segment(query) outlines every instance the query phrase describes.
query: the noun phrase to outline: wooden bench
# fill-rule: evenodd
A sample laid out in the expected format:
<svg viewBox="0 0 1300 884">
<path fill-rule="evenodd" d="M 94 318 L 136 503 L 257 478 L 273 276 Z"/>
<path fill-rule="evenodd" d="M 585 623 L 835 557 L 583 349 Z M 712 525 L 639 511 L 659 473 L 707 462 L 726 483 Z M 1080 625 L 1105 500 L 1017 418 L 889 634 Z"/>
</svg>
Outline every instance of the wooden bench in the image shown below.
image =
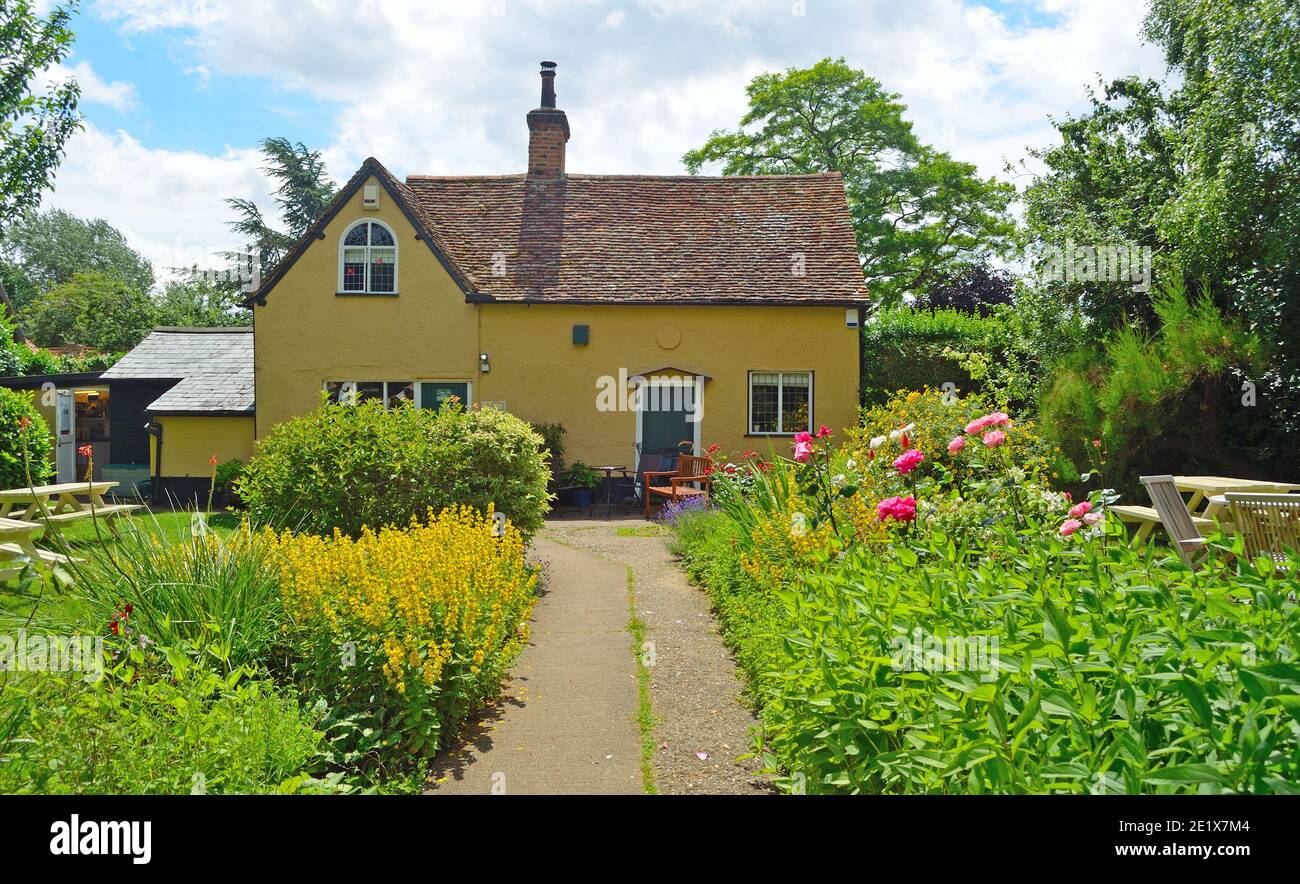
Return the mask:
<svg viewBox="0 0 1300 884">
<path fill-rule="evenodd" d="M 1107 508 L 1107 511 L 1114 514 L 1124 522 L 1138 524 L 1139 528 L 1132 540 L 1132 547 L 1140 547 L 1147 539 L 1155 527 L 1162 523 L 1159 514 L 1153 506 L 1129 505 L 1114 505 Z M 1191 516 L 1193 524 L 1203 534 L 1214 531 L 1217 525 L 1216 521 L 1198 516 Z"/>
<path fill-rule="evenodd" d="M 713 466 L 711 458 L 688 455 L 682 455 L 678 460 L 677 469 L 670 471 L 648 471 L 643 474 L 643 485 L 645 493 L 645 518 L 650 518 L 652 500 L 656 497 L 664 498 L 665 502 L 698 497 L 708 498 L 711 488 L 711 475 Z M 668 485 L 653 485 L 651 478 L 668 479 Z"/>
<path fill-rule="evenodd" d="M 38 548 L 34 545 L 33 536 L 41 531 L 41 524 L 0 517 L 0 580 L 18 578 L 29 565 L 44 574 L 60 577 L 53 566 L 73 561 L 68 557 L 59 553 Z M 21 561 L 25 555 L 29 562 Z"/>
<path fill-rule="evenodd" d="M 91 518 L 103 518 L 111 526 L 116 518 L 144 508 L 135 504 L 109 504 L 104 501 L 104 493 L 117 486 L 117 482 L 96 481 L 63 483 L 35 487 L 0 490 L 0 518 L 8 518 L 36 525 L 42 534 L 50 531 L 57 532 L 61 525 Z"/>
</svg>

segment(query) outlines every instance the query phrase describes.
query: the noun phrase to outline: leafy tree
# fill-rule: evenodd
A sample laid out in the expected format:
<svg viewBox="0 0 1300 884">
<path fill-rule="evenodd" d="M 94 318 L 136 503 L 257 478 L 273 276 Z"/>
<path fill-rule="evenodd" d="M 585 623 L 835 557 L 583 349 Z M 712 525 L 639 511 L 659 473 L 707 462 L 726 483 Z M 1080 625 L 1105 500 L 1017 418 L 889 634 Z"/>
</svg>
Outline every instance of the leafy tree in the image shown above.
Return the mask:
<svg viewBox="0 0 1300 884">
<path fill-rule="evenodd" d="M 865 275 L 874 294 L 885 303 L 897 302 L 904 293 L 918 294 L 951 278 L 988 255 L 1006 253 L 1015 228 L 1006 211 L 1015 191 L 1010 184 L 978 176 L 975 168 L 918 141 L 897 94 L 885 91 L 880 82 L 839 60 L 824 59 L 810 68 L 759 75 L 748 84 L 749 109 L 736 131 L 715 131 L 702 147 L 685 153 L 683 160 L 689 172 L 696 175 L 706 163 L 722 163 L 723 174 L 783 174 L 838 171 L 843 177 Z"/>
<path fill-rule="evenodd" d="M 103 219 L 82 219 L 62 210 L 56 209 L 27 216 L 11 228 L 4 245 L 9 257 L 20 267 L 30 286 L 25 295 L 28 300 L 36 293 L 68 281 L 78 272 L 100 271 L 118 278 L 131 287 L 140 291 L 148 291 L 154 286 L 154 271 L 150 262 L 129 246 L 124 235 Z M 28 302 L 18 290 L 13 295 L 15 306 L 20 309 Z"/>
<path fill-rule="evenodd" d="M 916 302 L 916 306 L 929 309 L 944 308 L 988 316 L 995 306 L 1013 304 L 1015 287 L 1012 276 L 1005 271 L 992 269 L 986 263 L 972 265 L 955 277 L 933 288 Z"/>
<path fill-rule="evenodd" d="M 60 161 L 66 141 L 82 122 L 77 110 L 79 87 L 71 79 L 36 92 L 32 85 L 41 73 L 68 55 L 74 36 L 68 25 L 75 4 L 53 8 L 45 18 L 38 16 L 29 0 L 5 0 L 0 3 L 0 242 L 4 239 L 8 221 L 38 205 L 41 193 L 48 187 Z M 13 308 L 0 276 L 0 302 L 11 316 Z"/>
<path fill-rule="evenodd" d="M 131 350 L 157 324 L 160 317 L 158 305 L 146 293 L 132 287 L 117 277 L 100 270 L 75 274 L 71 280 L 57 285 L 23 312 L 22 317 L 34 341 L 46 347 L 73 343 L 87 345 L 103 351 Z"/>
<path fill-rule="evenodd" d="M 1300 429 L 1300 253 L 1300 51 L 1300 8 L 1291 0 L 1152 0 L 1143 34 L 1163 49 L 1169 69 L 1163 83 L 1129 78 L 1107 84 L 1087 115 L 1057 122 L 1061 143 L 1035 153 L 1048 169 L 1025 193 L 1027 234 L 1037 246 L 1068 240 L 1096 244 L 1126 240 L 1152 249 L 1157 276 L 1173 271 L 1207 281 L 1206 294 L 1216 306 L 1260 335 L 1263 356 L 1249 376 L 1236 379 L 1238 397 L 1244 380 L 1253 385 L 1254 407 L 1236 409 L 1223 418 L 1241 453 L 1283 475 L 1300 469 L 1300 455 L 1293 441 Z M 1150 294 L 1127 284 L 1090 283 L 1050 284 L 1057 297 L 1070 300 L 1094 318 L 1102 333 L 1132 321 L 1151 322 L 1156 312 Z"/>
<path fill-rule="evenodd" d="M 301 141 L 295 144 L 283 137 L 272 137 L 260 142 L 265 161 L 262 170 L 279 184 L 274 196 L 285 229 L 281 230 L 270 226 L 255 203 L 245 198 L 232 198 L 225 201 L 239 216 L 230 223 L 231 228 L 250 239 L 249 249 L 259 257 L 263 274 L 270 273 L 298 239 L 323 212 L 339 187 L 327 174 L 320 152 L 309 150 Z"/>
<path fill-rule="evenodd" d="M 1151 300 L 1157 319 L 1151 332 L 1139 325 L 1126 325 L 1114 331 L 1105 341 L 1103 354 L 1086 347 L 1062 359 L 1040 406 L 1044 430 L 1079 464 L 1091 462 L 1086 450 L 1089 440 L 1101 439 L 1109 455 L 1107 479 L 1120 487 L 1132 487 L 1139 472 L 1168 472 L 1171 459 L 1220 474 L 1248 476 L 1259 471 L 1224 430 L 1237 371 L 1254 369 L 1259 364 L 1260 338 L 1237 321 L 1224 317 L 1209 298 L 1204 285 L 1198 296 L 1189 292 L 1181 275 L 1173 271 L 1165 276 Z"/>
<path fill-rule="evenodd" d="M 205 327 L 235 326 L 252 324 L 251 312 L 239 306 L 243 294 L 233 287 L 206 281 L 198 277 L 170 281 L 165 285 L 158 303 L 159 323 L 163 325 Z"/>
</svg>

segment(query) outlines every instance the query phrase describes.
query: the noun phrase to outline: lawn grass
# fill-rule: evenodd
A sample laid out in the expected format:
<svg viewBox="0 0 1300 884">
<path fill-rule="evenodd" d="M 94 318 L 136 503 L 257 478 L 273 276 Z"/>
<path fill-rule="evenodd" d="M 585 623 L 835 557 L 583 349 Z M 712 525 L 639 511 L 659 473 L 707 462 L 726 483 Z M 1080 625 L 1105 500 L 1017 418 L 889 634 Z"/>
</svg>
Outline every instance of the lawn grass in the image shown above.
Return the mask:
<svg viewBox="0 0 1300 884">
<path fill-rule="evenodd" d="M 0 631 L 49 619 L 67 622 L 76 619 L 78 601 L 75 588 L 60 587 L 47 580 L 28 579 L 0 581 Z M 165 542 L 176 542 L 190 534 L 194 512 L 184 511 L 144 512 L 122 518 L 118 531 L 141 530 L 157 536 Z M 100 545 L 112 548 L 118 544 L 120 535 L 102 521 L 98 525 L 88 519 L 61 526 L 60 533 L 70 555 L 83 558 Z M 210 514 L 207 518 L 209 528 L 219 536 L 227 535 L 240 525 L 240 517 L 227 512 Z M 47 535 L 35 541 L 43 549 L 59 550 L 59 545 Z"/>
</svg>

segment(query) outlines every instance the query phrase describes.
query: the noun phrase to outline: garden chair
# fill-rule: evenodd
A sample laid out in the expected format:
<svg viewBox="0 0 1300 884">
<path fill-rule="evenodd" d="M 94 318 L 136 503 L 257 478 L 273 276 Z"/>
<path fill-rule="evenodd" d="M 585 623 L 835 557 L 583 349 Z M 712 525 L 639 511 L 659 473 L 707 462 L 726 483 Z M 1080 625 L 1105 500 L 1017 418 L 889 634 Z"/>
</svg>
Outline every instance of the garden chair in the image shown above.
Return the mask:
<svg viewBox="0 0 1300 884">
<path fill-rule="evenodd" d="M 1161 522 L 1169 536 L 1171 542 L 1184 562 L 1190 567 L 1195 567 L 1195 552 L 1203 549 L 1206 542 L 1178 490 L 1173 475 L 1141 476 L 1140 481 L 1144 485 Z"/>
<path fill-rule="evenodd" d="M 1252 493 L 1238 493 L 1230 492 L 1225 494 L 1234 525 L 1242 536 L 1246 553 L 1252 559 L 1261 556 L 1272 559 L 1275 563 L 1284 563 L 1288 560 L 1287 549 L 1300 553 L 1300 494 Z"/>
<path fill-rule="evenodd" d="M 706 456 L 680 455 L 675 471 L 649 471 L 644 473 L 645 507 L 645 518 L 650 518 L 651 503 L 654 497 L 661 497 L 666 500 L 677 501 L 693 497 L 708 497 L 711 489 L 712 459 Z M 667 478 L 668 485 L 657 485 L 652 482 L 651 478 Z"/>
</svg>

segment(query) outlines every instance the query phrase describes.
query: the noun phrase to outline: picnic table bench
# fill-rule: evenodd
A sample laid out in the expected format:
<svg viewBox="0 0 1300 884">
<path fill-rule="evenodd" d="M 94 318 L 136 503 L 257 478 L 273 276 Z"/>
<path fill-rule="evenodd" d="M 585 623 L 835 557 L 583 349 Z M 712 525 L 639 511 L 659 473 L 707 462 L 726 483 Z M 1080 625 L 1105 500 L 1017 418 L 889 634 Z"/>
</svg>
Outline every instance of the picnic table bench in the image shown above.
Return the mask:
<svg viewBox="0 0 1300 884">
<path fill-rule="evenodd" d="M 26 566 L 18 557 L 25 555 L 30 559 L 32 566 L 46 573 L 53 573 L 54 565 L 70 562 L 68 557 L 59 553 L 40 549 L 34 545 L 34 535 L 42 530 L 42 524 L 0 517 L 0 581 L 19 577 Z"/>
<path fill-rule="evenodd" d="M 108 520 L 144 508 L 133 504 L 109 504 L 104 501 L 103 494 L 120 484 L 114 481 L 72 482 L 4 490 L 0 490 L 0 518 L 33 524 L 39 532 L 57 531 L 59 525 L 94 517 L 102 517 Z"/>
<path fill-rule="evenodd" d="M 1233 524 L 1225 519 L 1227 505 L 1222 495 L 1230 492 L 1253 493 L 1285 493 L 1300 490 L 1300 484 L 1263 480 L 1255 480 L 1213 476 L 1174 476 L 1177 491 L 1191 495 L 1186 505 L 1196 528 L 1204 535 L 1216 530 L 1231 533 L 1235 530 Z M 1135 505 L 1117 505 L 1107 508 L 1125 522 L 1138 524 L 1138 529 L 1132 540 L 1132 546 L 1139 547 L 1144 543 L 1161 520 L 1154 507 Z"/>
</svg>

